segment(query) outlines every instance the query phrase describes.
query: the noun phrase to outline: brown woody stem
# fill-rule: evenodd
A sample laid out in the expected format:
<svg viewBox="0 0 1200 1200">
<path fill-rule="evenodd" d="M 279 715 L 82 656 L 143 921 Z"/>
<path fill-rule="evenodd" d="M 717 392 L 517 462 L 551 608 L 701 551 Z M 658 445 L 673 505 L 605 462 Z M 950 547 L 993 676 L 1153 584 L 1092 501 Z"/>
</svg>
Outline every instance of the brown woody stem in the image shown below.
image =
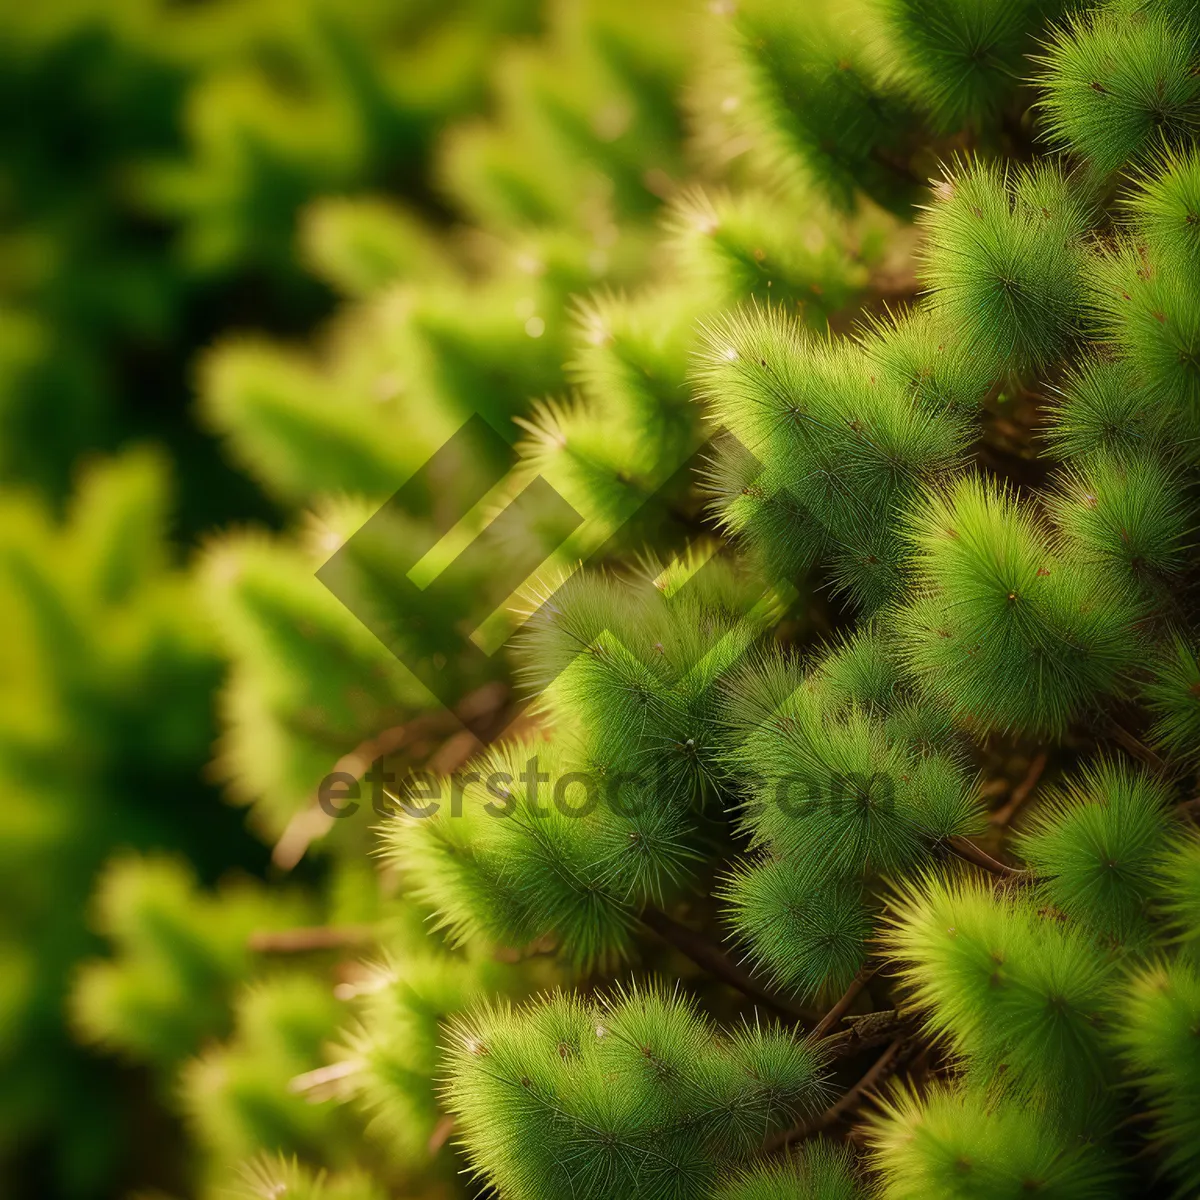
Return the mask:
<svg viewBox="0 0 1200 1200">
<path fill-rule="evenodd" d="M 1109 718 L 1106 723 L 1111 735 L 1127 752 L 1140 761 L 1156 774 L 1167 774 L 1167 764 L 1152 750 L 1143 743 L 1115 719 Z"/>
<path fill-rule="evenodd" d="M 1006 878 L 1027 876 L 1028 871 L 1011 867 L 994 858 L 979 846 L 965 837 L 955 836 L 946 840 L 949 847 L 962 858 L 991 873 Z"/>
<path fill-rule="evenodd" d="M 812 1038 L 819 1039 L 826 1037 L 848 1011 L 858 997 L 873 977 L 877 969 L 864 966 L 858 972 L 845 992 L 819 1022 L 813 1031 Z"/>
<path fill-rule="evenodd" d="M 906 1019 L 895 1009 L 876 1012 L 850 1019 L 848 1028 L 824 1040 L 821 1046 L 821 1052 L 833 1058 L 846 1058 L 877 1045 L 892 1041 L 907 1024 Z"/>
</svg>

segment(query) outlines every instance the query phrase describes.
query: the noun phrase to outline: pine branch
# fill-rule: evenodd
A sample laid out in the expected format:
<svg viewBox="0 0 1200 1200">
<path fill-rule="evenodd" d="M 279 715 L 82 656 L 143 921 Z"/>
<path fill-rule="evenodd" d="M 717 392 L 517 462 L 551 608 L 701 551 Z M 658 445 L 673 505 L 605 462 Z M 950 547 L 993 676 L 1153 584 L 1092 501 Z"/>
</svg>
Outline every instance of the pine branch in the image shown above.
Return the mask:
<svg viewBox="0 0 1200 1200">
<path fill-rule="evenodd" d="M 364 1063 L 358 1059 L 345 1059 L 292 1077 L 288 1082 L 288 1091 L 293 1094 L 303 1096 L 312 1103 L 320 1103 L 328 1100 L 343 1098 L 344 1081 L 362 1070 Z"/>
<path fill-rule="evenodd" d="M 918 188 L 924 186 L 927 180 L 919 176 L 908 163 L 895 154 L 878 145 L 871 149 L 871 159 L 886 170 L 898 181 L 903 185 L 913 188 Z"/>
<path fill-rule="evenodd" d="M 447 1142 L 454 1132 L 456 1124 L 455 1117 L 449 1113 L 441 1115 L 427 1142 L 427 1148 L 431 1157 L 437 1154 Z"/>
<path fill-rule="evenodd" d="M 490 682 L 467 695 L 453 711 L 442 709 L 423 714 L 406 723 L 387 729 L 366 740 L 334 763 L 331 770 L 361 777 L 376 760 L 389 758 L 413 747 L 423 739 L 438 738 L 441 744 L 428 760 L 428 769 L 447 774 L 457 769 L 484 745 L 473 730 L 487 727 L 488 722 L 502 728 L 504 707 L 510 693 L 506 685 Z M 303 857 L 311 843 L 328 833 L 333 820 L 315 801 L 297 813 L 287 825 L 272 851 L 272 864 L 286 871 L 292 870 Z"/>
<path fill-rule="evenodd" d="M 1184 820 L 1200 820 L 1200 797 L 1196 797 L 1187 801 L 1180 802 L 1176 807 L 1177 814 Z"/>
</svg>

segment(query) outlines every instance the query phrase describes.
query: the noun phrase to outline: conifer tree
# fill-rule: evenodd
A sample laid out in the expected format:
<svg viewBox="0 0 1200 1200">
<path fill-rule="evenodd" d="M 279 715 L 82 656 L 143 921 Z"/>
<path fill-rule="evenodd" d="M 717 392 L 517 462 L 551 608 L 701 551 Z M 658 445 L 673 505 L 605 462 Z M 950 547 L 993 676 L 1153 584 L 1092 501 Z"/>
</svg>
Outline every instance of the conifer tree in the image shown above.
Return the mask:
<svg viewBox="0 0 1200 1200">
<path fill-rule="evenodd" d="M 584 517 L 568 539 L 550 530 L 544 563 L 525 589 L 512 678 L 538 701 L 496 744 L 399 757 L 443 772 L 429 795 L 399 784 L 374 836 L 389 905 L 427 924 L 431 957 L 451 982 L 438 1004 L 420 1003 L 422 971 L 384 973 L 376 1000 L 360 997 L 338 1050 L 318 1048 L 335 1019 L 284 977 L 259 982 L 239 1000 L 231 1039 L 185 1069 L 190 1105 L 221 1172 L 244 1150 L 264 1194 L 292 1169 L 261 1155 L 302 1154 L 313 1172 L 375 1157 L 340 1124 L 365 1101 L 383 1131 L 421 1105 L 425 1145 L 387 1134 L 377 1180 L 520 1200 L 575 1198 L 1188 1196 L 1200 1188 L 1200 843 L 1193 827 L 1197 724 L 1194 429 L 1200 392 L 1199 13 L 1185 0 L 1004 4 L 876 0 L 791 7 L 755 0 L 711 12 L 692 80 L 693 153 L 724 156 L 662 213 L 661 260 L 568 308 L 557 299 L 564 374 L 555 399 L 538 394 L 559 363 L 539 356 L 551 317 L 489 392 L 462 347 L 487 341 L 490 278 L 480 283 L 475 343 L 424 324 L 433 423 L 478 405 L 520 440 L 513 490 L 540 474 Z M 302 382 L 271 397 L 285 364 L 232 356 L 214 364 L 208 404 L 244 457 L 299 500 L 305 453 L 329 439 L 343 469 L 372 481 L 340 514 L 367 513 L 382 459 L 404 467 L 389 413 L 371 426 Z M 336 714 L 347 695 L 356 634 L 346 624 L 325 664 L 280 653 Z M 668 493 L 675 525 L 644 540 L 631 516 L 683 468 L 686 485 Z M 372 738 L 400 687 L 377 670 L 363 686 L 361 737 Z M 311 1124 L 284 1114 L 287 1071 L 329 1104 Z M 356 321 L 342 346 L 349 357 L 382 355 L 387 326 Z M 239 1119 L 238 1084 L 253 1073 L 272 1098 L 254 1109 Z M 230 692 L 230 737 L 246 736 L 256 705 Z M 606 161 L 617 197 L 632 180 L 616 150 Z M 404 937 L 379 920 L 368 935 L 384 953 Z M 264 556 L 256 587 L 285 590 Z M 531 194 L 525 216 L 551 212 L 546 193 Z M 340 755 L 359 716 L 345 704 Z M 467 1175 L 452 1183 L 449 1141 Z M 630 205 L 639 245 L 653 236 Z"/>
</svg>

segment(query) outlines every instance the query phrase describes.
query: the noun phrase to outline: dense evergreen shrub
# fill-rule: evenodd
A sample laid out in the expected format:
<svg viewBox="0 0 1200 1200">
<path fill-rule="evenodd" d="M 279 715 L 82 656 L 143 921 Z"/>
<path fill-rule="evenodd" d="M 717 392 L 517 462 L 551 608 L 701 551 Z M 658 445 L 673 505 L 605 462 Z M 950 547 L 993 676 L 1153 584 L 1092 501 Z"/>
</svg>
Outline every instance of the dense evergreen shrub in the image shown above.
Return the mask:
<svg viewBox="0 0 1200 1200">
<path fill-rule="evenodd" d="M 355 296 L 320 366 L 264 345 L 229 344 L 207 362 L 204 408 L 238 455 L 287 501 L 314 508 L 307 562 L 295 537 L 231 537 L 209 554 L 209 587 L 235 668 L 227 694 L 225 763 L 286 867 L 318 849 L 336 885 L 314 927 L 260 933 L 270 966 L 230 1003 L 222 1045 L 184 1048 L 183 1093 L 214 1187 L 242 1169 L 248 1195 L 363 1188 L 355 1164 L 397 1195 L 541 1198 L 1187 1196 L 1200 1189 L 1200 850 L 1193 828 L 1200 686 L 1195 649 L 1195 439 L 1200 387 L 1198 11 L 1183 0 L 1062 5 L 873 0 L 792 6 L 754 1 L 714 7 L 681 65 L 598 21 L 576 46 L 625 80 L 625 122 L 600 108 L 587 127 L 551 83 L 513 68 L 509 136 L 472 163 L 491 179 L 475 211 L 505 252 L 471 265 L 370 205 L 323 210 L 310 229 L 310 253 Z M 544 560 L 495 623 L 521 627 L 507 666 L 463 685 L 497 699 L 491 746 L 431 710 L 410 679 L 304 575 L 343 543 L 359 554 L 377 611 L 412 615 L 387 560 L 350 536 L 402 478 L 475 413 L 515 446 L 516 467 L 458 529 L 460 549 L 536 477 L 566 497 L 582 523 L 525 530 Z M 563 164 L 596 163 L 610 179 L 603 260 L 531 147 L 517 115 L 533 108 L 555 129 Z M 152 1059 L 156 1055 L 105 997 L 137 990 L 147 931 L 81 982 L 76 1006 L 90 1035 Z M 362 789 L 342 822 L 315 803 L 321 748 Z M 391 544 L 432 540 L 438 504 L 463 507 L 464 464 Z M 668 137 L 670 87 L 691 68 L 688 147 Z M 504 542 L 479 577 L 452 576 L 468 592 L 504 565 Z M 656 529 L 630 520 L 647 501 L 669 511 Z M 390 271 L 364 267 L 361 246 L 396 255 Z M 179 974 L 193 939 L 179 935 L 165 956 Z M 381 858 L 377 889 L 360 864 L 366 846 Z M 496 682 L 537 694 L 520 712 Z M 373 966 L 347 962 L 365 941 Z"/>
</svg>

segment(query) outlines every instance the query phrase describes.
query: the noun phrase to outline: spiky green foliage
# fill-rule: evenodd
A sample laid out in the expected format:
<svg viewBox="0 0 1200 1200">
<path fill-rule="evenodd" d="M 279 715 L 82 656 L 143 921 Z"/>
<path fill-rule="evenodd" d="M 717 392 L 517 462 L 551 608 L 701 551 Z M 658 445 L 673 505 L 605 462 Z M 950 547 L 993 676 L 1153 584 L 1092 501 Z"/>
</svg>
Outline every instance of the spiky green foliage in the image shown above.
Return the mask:
<svg viewBox="0 0 1200 1200">
<path fill-rule="evenodd" d="M 965 125 L 977 127 L 992 121 L 1009 102 L 1025 67 L 1024 58 L 1033 47 L 1040 20 L 1054 19 L 1066 6 L 1061 0 L 989 0 L 975 4 L 956 3 L 952 0 L 879 0 L 876 7 L 882 18 L 884 34 L 898 60 L 901 77 L 916 102 L 938 127 L 951 132 Z"/>
<path fill-rule="evenodd" d="M 1039 888 L 1044 900 L 1104 938 L 1119 943 L 1142 944 L 1150 932 L 1149 902 L 1162 887 L 1157 877 L 1166 848 L 1176 827 L 1169 817 L 1168 798 L 1163 787 L 1148 777 L 1112 763 L 1101 763 L 1070 784 L 1067 791 L 1040 805 L 1030 826 L 1022 831 L 1014 847 L 1042 879 Z"/>
<path fill-rule="evenodd" d="M 281 499 L 307 496 L 316 477 L 331 476 L 331 486 L 344 490 L 382 492 L 404 476 L 404 460 L 373 436 L 354 408 L 334 408 L 329 402 L 331 386 L 318 370 L 271 345 L 244 340 L 210 359 L 201 381 L 208 420 L 217 429 L 237 423 L 237 450 Z"/>
<path fill-rule="evenodd" d="M 1025 896 L 997 896 L 977 879 L 932 879 L 908 891 L 887 934 L 889 950 L 931 1036 L 945 1040 L 980 1086 L 995 1085 L 1068 1127 L 1085 1128 L 1105 1119 L 1115 1073 L 1104 1052 L 1100 1020 L 1110 1004 L 1116 974 L 1113 960 L 1098 953 L 1091 940 L 1075 926 L 1058 924 Z"/>
<path fill-rule="evenodd" d="M 205 417 L 271 493 L 292 504 L 329 492 L 386 498 L 473 414 L 479 413 L 501 431 L 533 398 L 553 386 L 565 348 L 566 319 L 561 309 L 566 292 L 591 280 L 587 271 L 547 278 L 537 258 L 517 265 L 515 253 L 504 257 L 489 286 L 469 283 L 458 269 L 444 281 L 428 280 L 417 290 L 385 290 L 347 320 L 357 335 L 333 338 L 328 351 L 317 359 L 270 343 L 242 338 L 228 340 L 206 360 L 201 382 Z"/>
<path fill-rule="evenodd" d="M 1156 718 L 1153 730 L 1156 744 L 1187 762 L 1193 762 L 1200 753 L 1200 660 L 1183 637 L 1176 635 L 1151 666 L 1151 676 L 1144 690 L 1147 705 Z"/>
<path fill-rule="evenodd" d="M 1193 148 L 1164 153 L 1138 180 L 1139 186 L 1127 196 L 1128 218 L 1136 231 L 1155 252 L 1171 259 L 1195 262 L 1200 256 L 1200 157 Z"/>
<path fill-rule="evenodd" d="M 863 1192 L 854 1174 L 851 1158 L 845 1151 L 823 1142 L 816 1141 L 809 1144 L 801 1154 L 786 1162 L 757 1165 L 748 1169 L 717 1192 L 717 1200 L 857 1200 Z"/>
<path fill-rule="evenodd" d="M 489 694 L 499 740 L 482 748 L 428 701 L 368 634 L 307 590 L 294 538 L 225 540 L 210 554 L 217 618 L 238 663 L 227 697 L 228 755 L 286 867 L 317 842 L 337 888 L 370 890 L 352 864 L 376 808 L 383 896 L 334 906 L 368 927 L 325 931 L 283 970 L 257 960 L 226 1039 L 186 1068 L 184 1096 L 214 1179 L 240 1157 L 278 1148 L 334 1170 L 355 1157 L 396 1194 L 538 1196 L 1112 1196 L 1192 1183 L 1189 1055 L 1182 1047 L 1196 955 L 1197 870 L 1188 779 L 1194 612 L 1193 150 L 1176 128 L 1173 147 L 1135 147 L 1125 178 L 1109 179 L 1081 146 L 1060 163 L 1041 156 L 1033 88 L 1057 102 L 1054 60 L 1110 27 L 1129 45 L 1176 5 L 1120 2 L 1057 27 L 1044 64 L 1015 66 L 1066 5 L 820 3 L 792 9 L 756 0 L 699 23 L 688 185 L 669 89 L 690 52 L 676 36 L 656 59 L 659 13 L 589 7 L 499 63 L 491 132 L 451 135 L 444 179 L 481 228 L 460 240 L 356 201 L 317 214 L 308 253 L 357 298 L 315 358 L 221 351 L 209 371 L 208 412 L 282 503 L 316 509 L 308 544 L 331 552 L 431 449 L 476 411 L 515 444 L 516 466 L 480 501 L 467 461 L 423 487 L 390 536 L 355 541 L 349 577 L 373 624 L 405 655 L 436 654 L 468 705 Z M 583 520 L 568 536 L 560 513 L 488 542 L 488 522 L 528 486 L 559 489 Z M 384 746 L 397 761 L 360 779 L 355 820 L 337 821 L 311 802 L 322 758 L 357 778 Z M 523 623 L 511 661 L 452 649 L 466 638 L 493 646 Z M 866 1151 L 773 1154 L 818 1132 Z M 502 569 L 533 547 L 540 564 L 517 590 Z M 1173 980 L 1171 1014 L 1142 1002 L 1159 976 Z M 411 596 L 470 545 L 472 565 Z M 533 707 L 500 709 L 507 684 L 536 694 Z M 403 554 L 442 541 L 413 572 Z"/>
<path fill-rule="evenodd" d="M 1141 455 L 1167 445 L 1170 439 L 1166 427 L 1166 414 L 1149 397 L 1136 369 L 1128 360 L 1093 359 L 1089 358 L 1074 367 L 1061 386 L 1054 406 L 1050 411 L 1045 437 L 1055 454 L 1065 459 L 1081 462 L 1096 454 L 1120 456 L 1131 454 Z"/>
<path fill-rule="evenodd" d="M 1051 41 L 1041 62 L 1047 136 L 1093 163 L 1099 172 L 1112 172 L 1131 162 L 1145 161 L 1165 146 L 1194 140 L 1200 118 L 1200 87 L 1194 69 L 1200 31 L 1193 5 L 1183 0 L 1145 3 L 1141 0 L 1115 0 L 1066 21 Z"/>
<path fill-rule="evenodd" d="M 1195 147 L 1161 155 L 1154 169 L 1145 172 L 1126 201 L 1128 232 L 1111 250 L 1095 259 L 1089 271 L 1089 291 L 1100 320 L 1100 330 L 1135 371 L 1153 403 L 1183 424 L 1173 438 L 1190 458 L 1195 456 L 1197 406 L 1200 402 L 1200 319 L 1197 315 L 1197 265 L 1200 261 L 1200 249 L 1190 227 L 1194 219 L 1190 205 L 1198 159 Z"/>
<path fill-rule="evenodd" d="M 756 1 L 717 10 L 730 27 L 725 35 L 724 74 L 719 87 L 734 100 L 730 106 L 737 129 L 753 139 L 764 162 L 785 182 L 813 184 L 842 206 L 852 206 L 858 188 L 885 203 L 896 203 L 907 195 L 912 183 L 903 164 L 903 149 L 909 140 L 912 114 L 888 69 L 885 52 L 861 32 L 866 6 L 816 3 L 798 9 Z"/>
<path fill-rule="evenodd" d="M 1082 332 L 1084 240 L 1092 215 L 1086 191 L 1058 168 L 1044 164 L 1014 169 L 978 161 L 951 167 L 935 188 L 936 202 L 925 210 L 923 221 L 927 235 L 922 278 L 933 294 L 931 304 L 944 326 L 960 332 L 975 353 L 985 356 L 993 373 L 1010 366 L 1020 369 L 1040 369 L 1066 352 Z"/>
<path fill-rule="evenodd" d="M 382 844 L 401 889 L 463 955 L 552 956 L 571 990 L 529 1007 L 483 1006 L 454 1036 L 445 1097 L 475 1171 L 504 1199 L 550 1195 L 855 1194 L 858 1164 L 843 1163 L 827 1178 L 752 1161 L 781 1126 L 741 1098 L 734 1130 L 726 1087 L 749 1033 L 717 1034 L 649 976 L 677 966 L 647 934 L 652 929 L 716 977 L 796 1018 L 799 1001 L 830 1006 L 828 1054 L 888 1046 L 863 1087 L 898 1069 L 910 1078 L 884 1102 L 864 1171 L 884 1195 L 1108 1196 L 1143 1172 L 1122 1119 L 1133 1074 L 1118 1031 L 1132 982 L 1153 953 L 1187 966 L 1193 859 L 1181 850 L 1170 785 L 1094 752 L 1170 636 L 1188 637 L 1192 457 L 1171 446 L 1187 396 L 1098 297 L 1135 260 L 1181 274 L 1191 266 L 1172 159 L 1152 168 L 1119 203 L 1084 171 L 1042 161 L 1016 166 L 987 158 L 1015 101 L 1000 59 L 1039 34 L 1044 12 L 1011 23 L 1012 41 L 951 102 L 914 75 L 888 75 L 901 48 L 863 41 L 831 86 L 825 56 L 854 26 L 754 7 L 724 14 L 729 113 L 774 153 L 744 164 L 780 189 L 687 192 L 669 217 L 667 263 L 680 272 L 625 295 L 605 291 L 578 305 L 571 372 L 581 395 L 534 408 L 509 497 L 538 473 L 562 490 L 590 524 L 530 582 L 519 666 L 541 700 L 520 732 L 441 778 L 412 776 L 396 789 Z M 804 323 L 845 329 L 850 287 L 884 295 L 876 257 L 851 248 L 866 206 L 845 185 L 896 201 L 896 160 L 845 134 L 836 165 L 805 131 L 810 118 L 846 132 L 868 75 L 877 114 L 888 97 L 912 96 L 943 129 L 961 120 L 994 127 L 933 189 L 924 223 L 926 297 L 904 312 L 865 319 L 852 337 L 818 338 Z M 428 1098 L 421 1080 L 398 1071 L 384 1003 L 344 1043 L 348 1093 L 406 1112 L 397 1088 Z M 701 440 L 697 411 L 727 433 L 705 452 L 710 514 L 686 485 L 671 495 L 670 523 L 621 531 L 598 564 L 573 565 L 619 526 Z M 857 214 L 820 222 L 838 251 L 825 260 L 800 248 L 782 207 L 816 183 Z M 816 1071 L 816 1053 L 803 1025 L 752 1036 L 771 1049 L 754 1087 L 788 1063 Z M 1009 836 L 1006 828 L 1049 757 L 1069 775 Z M 1047 482 L 1034 460 L 1033 411 L 1044 404 L 1057 466 Z M 817 270 L 843 289 L 824 312 L 794 303 Z M 618 963 L 635 973 L 635 990 L 599 1001 L 587 998 Z M 850 607 L 805 588 L 810 571 L 872 620 L 852 632 Z M 945 868 L 952 854 L 973 859 L 1007 886 Z M 667 532 L 697 525 L 690 550 L 672 560 Z M 1134 715 L 1121 743 L 1153 763 Z M 732 552 L 709 561 L 714 526 L 736 536 Z M 986 823 L 982 803 L 999 786 L 1013 797 Z M 803 656 L 824 621 L 836 631 L 817 655 Z M 700 992 L 727 1016 L 729 992 Z M 839 1108 L 811 1126 L 839 1128 Z"/>
<path fill-rule="evenodd" d="M 1200 944 L 1200 849 L 1200 839 L 1190 836 L 1176 843 L 1166 857 L 1160 868 L 1164 879 L 1161 905 L 1174 941 L 1179 945 L 1184 953 L 1194 955 Z"/>
<path fill-rule="evenodd" d="M 502 1008 L 487 1010 L 461 1024 L 455 1039 L 455 1074 L 451 1092 L 475 1169 L 505 1195 L 524 1200 L 568 1194 L 597 1199 L 614 1195 L 708 1197 L 722 1168 L 742 1160 L 766 1134 L 816 1106 L 822 1094 L 820 1060 L 810 1048 L 778 1028 L 748 1025 L 720 1041 L 685 998 L 665 991 L 633 989 L 592 1004 L 561 993 L 523 1014 Z"/>
<path fill-rule="evenodd" d="M 1049 497 L 1047 508 L 1071 552 L 1083 562 L 1099 564 L 1115 585 L 1131 589 L 1136 594 L 1151 595 L 1174 582 L 1185 563 L 1189 537 L 1196 523 L 1183 478 L 1160 460 L 1146 455 L 1092 456 L 1083 466 L 1065 471 L 1059 478 L 1056 492 Z"/>
<path fill-rule="evenodd" d="M 696 857 L 694 832 L 684 812 L 654 805 L 652 789 L 629 775 L 616 786 L 559 742 L 514 744 L 487 758 L 450 785 L 459 791 L 430 815 L 418 815 L 427 807 L 416 798 L 406 802 L 415 816 L 408 822 L 401 814 L 384 835 L 389 854 L 406 876 L 415 899 L 432 909 L 453 939 L 520 948 L 551 937 L 568 957 L 584 964 L 604 963 L 629 953 L 634 921 L 642 905 L 673 889 Z"/>
<path fill-rule="evenodd" d="M 584 518 L 583 526 L 556 551 L 553 562 L 565 568 L 622 534 L 622 527 L 665 486 L 699 443 L 699 424 L 688 383 L 688 365 L 695 341 L 694 322 L 703 308 L 703 297 L 675 284 L 654 285 L 632 296 L 604 291 L 577 305 L 568 371 L 579 392 L 567 400 L 545 400 L 534 405 L 529 416 L 516 422 L 525 431 L 512 486 L 518 488 L 540 475 Z"/>
<path fill-rule="evenodd" d="M 941 1089 L 923 1099 L 902 1090 L 889 1098 L 880 1116 L 874 1117 L 868 1127 L 872 1148 L 882 1173 L 881 1195 L 888 1200 L 915 1200 L 933 1195 L 948 1200 L 993 1200 L 1030 1194 L 1072 1200 L 1088 1200 L 1113 1194 L 1118 1182 L 1101 1152 L 1047 1127 L 1041 1115 L 1017 1102 L 991 1100 L 981 1089 Z"/>
<path fill-rule="evenodd" d="M 734 676 L 729 685 L 726 714 L 731 772 L 746 787 L 742 825 L 759 855 L 738 867 L 723 889 L 731 923 L 754 957 L 780 983 L 809 996 L 843 991 L 861 965 L 876 903 L 872 896 L 881 876 L 895 878 L 929 863 L 932 849 L 942 839 L 973 831 L 978 819 L 973 780 L 949 738 L 940 746 L 912 737 L 905 715 L 911 698 L 880 640 L 867 636 L 834 651 L 805 678 L 785 661 L 767 659 Z"/>
<path fill-rule="evenodd" d="M 851 981 L 865 958 L 872 922 L 861 884 L 852 877 L 836 874 L 830 880 L 801 862 L 765 856 L 742 865 L 725 881 L 721 894 L 730 925 L 747 947 L 752 962 L 780 985 L 809 998 L 836 993 Z"/>
<path fill-rule="evenodd" d="M 532 682 L 551 685 L 545 701 L 552 714 L 566 727 L 577 726 L 583 753 L 605 778 L 622 771 L 655 782 L 661 802 L 700 805 L 719 783 L 719 742 L 715 726 L 721 702 L 718 684 L 765 629 L 773 625 L 788 597 L 786 592 L 768 587 L 736 561 L 702 546 L 666 564 L 650 558 L 627 580 L 597 575 L 575 577 L 555 592 L 551 603 L 541 607 L 526 629 L 523 648 Z"/>
<path fill-rule="evenodd" d="M 1153 1104 L 1155 1136 L 1165 1144 L 1165 1163 L 1184 1193 L 1200 1186 L 1200 1060 L 1196 1032 L 1200 1019 L 1200 978 L 1194 966 L 1177 962 L 1153 965 L 1132 979 L 1122 1002 L 1115 1036 L 1126 1054 L 1136 1078 Z"/>
<path fill-rule="evenodd" d="M 674 207 L 673 223 L 678 256 L 685 271 L 711 293 L 718 307 L 748 299 L 774 304 L 802 315 L 810 324 L 823 325 L 829 313 L 845 308 L 865 282 L 866 270 L 839 243 L 837 226 L 821 212 L 800 214 L 801 221 L 791 214 L 787 205 L 767 195 L 753 192 L 710 196 L 698 191 L 683 195 Z"/>
<path fill-rule="evenodd" d="M 986 729 L 1020 729 L 1055 734 L 1101 697 L 1118 692 L 1138 659 L 1134 629 L 1138 607 L 1087 560 L 1055 549 L 1049 537 L 1012 494 L 973 474 L 928 499 L 910 516 L 909 533 L 916 552 L 912 568 L 918 590 L 914 598 L 895 610 L 892 620 L 908 666 L 957 717 Z"/>
<path fill-rule="evenodd" d="M 894 595 L 900 585 L 901 540 L 896 515 L 927 483 L 956 464 L 962 449 L 960 428 L 923 409 L 907 389 L 871 374 L 869 361 L 858 347 L 816 341 L 776 308 L 741 312 L 714 324 L 708 332 L 699 382 L 714 419 L 733 433 L 737 443 L 714 464 L 710 484 L 723 527 L 743 539 L 763 560 L 766 569 L 788 580 L 802 575 L 817 559 L 824 559 L 835 587 L 870 611 Z"/>
<path fill-rule="evenodd" d="M 489 997 L 522 997 L 560 981 L 560 971 L 544 957 L 500 961 L 485 953 L 459 954 L 433 939 L 412 905 L 397 906 L 379 895 L 369 871 L 342 865 L 320 905 L 330 923 L 347 922 L 355 944 L 387 946 L 366 964 L 345 961 L 338 943 L 321 941 L 322 926 L 296 925 L 319 912 L 313 898 L 273 897 L 243 884 L 213 893 L 196 888 L 176 861 L 153 859 L 116 861 L 108 870 L 101 908 L 118 953 L 112 961 L 85 964 L 71 1000 L 80 1030 L 125 1056 L 153 1067 L 167 1107 L 182 1116 L 203 1153 L 204 1171 L 222 1196 L 272 1180 L 298 1188 L 318 1185 L 324 1172 L 255 1155 L 256 1147 L 341 1171 L 351 1160 L 365 1170 L 348 1173 L 346 1187 L 382 1186 L 381 1179 L 413 1196 L 444 1197 L 458 1166 L 446 1142 L 446 1120 L 438 1094 L 448 1024 Z"/>
<path fill-rule="evenodd" d="M 353 1002 L 357 1018 L 344 1031 L 329 1070 L 315 1069 L 310 1096 L 323 1099 L 326 1091 L 347 1099 L 368 1120 L 367 1131 L 386 1158 L 412 1176 L 420 1175 L 428 1159 L 434 1159 L 441 1175 L 453 1163 L 449 1155 L 429 1146 L 445 1119 L 437 1094 L 448 1024 L 480 1004 L 498 996 L 521 997 L 538 986 L 546 987 L 556 979 L 556 969 L 543 958 L 509 964 L 483 955 L 460 956 L 426 945 L 404 945 L 427 940 L 426 931 L 417 928 L 412 937 L 389 936 L 389 958 L 375 963 L 349 983 L 339 986 L 339 995 Z"/>
<path fill-rule="evenodd" d="M 928 307 L 908 309 L 903 315 L 874 323 L 862 344 L 872 366 L 886 379 L 899 386 L 920 411 L 943 418 L 960 426 L 965 437 L 974 433 L 974 421 L 980 405 L 992 386 L 992 365 L 935 312 Z"/>
<path fill-rule="evenodd" d="M 527 652 L 549 689 L 544 698 L 557 727 L 550 740 L 517 742 L 498 748 L 462 774 L 436 785 L 438 811 L 427 812 L 419 794 L 403 803 L 395 824 L 384 833 L 387 852 L 403 870 L 414 893 L 461 942 L 476 938 L 516 948 L 552 936 L 568 957 L 586 964 L 626 955 L 640 908 L 672 895 L 702 856 L 702 829 L 722 782 L 718 684 L 777 609 L 721 560 L 644 565 L 642 578 L 632 583 L 603 577 L 577 578 L 558 590 L 530 623 Z"/>
<path fill-rule="evenodd" d="M 1153 400 L 1179 414 L 1184 421 L 1183 449 L 1195 456 L 1195 411 L 1200 398 L 1200 319 L 1196 315 L 1196 260 L 1161 256 L 1134 243 L 1123 243 L 1107 257 L 1097 260 L 1091 281 L 1094 303 L 1099 311 L 1103 329 L 1120 353 L 1130 362 L 1149 385 Z"/>
</svg>

